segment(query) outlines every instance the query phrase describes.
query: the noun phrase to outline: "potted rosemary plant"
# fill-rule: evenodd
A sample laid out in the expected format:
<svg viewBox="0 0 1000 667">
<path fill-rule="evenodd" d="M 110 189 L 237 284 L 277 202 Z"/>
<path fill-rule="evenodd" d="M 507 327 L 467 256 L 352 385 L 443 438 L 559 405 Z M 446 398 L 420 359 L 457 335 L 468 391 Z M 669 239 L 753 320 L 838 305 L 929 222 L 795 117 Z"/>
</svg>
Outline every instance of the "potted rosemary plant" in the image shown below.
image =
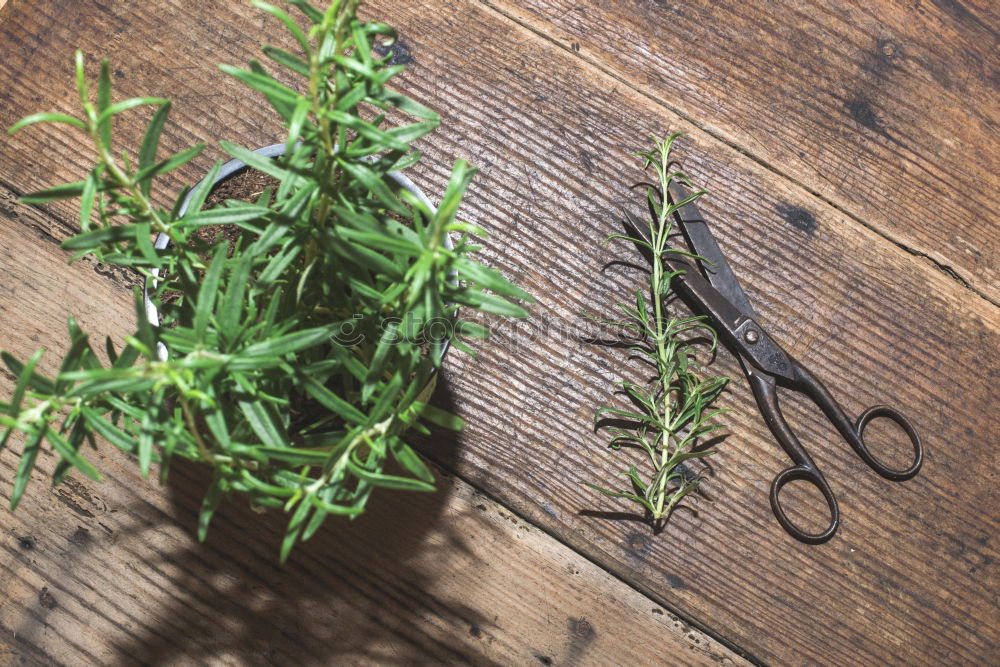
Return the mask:
<svg viewBox="0 0 1000 667">
<path fill-rule="evenodd" d="M 179 194 L 172 209 L 155 205 L 158 178 L 195 158 L 203 145 L 157 160 L 158 143 L 171 103 L 155 97 L 113 102 L 107 61 L 103 63 L 93 92 L 79 51 L 75 63 L 82 112 L 79 116 L 45 113 L 22 118 L 10 132 L 38 122 L 67 123 L 92 138 L 97 163 L 84 179 L 25 197 L 32 203 L 81 197 L 81 231 L 62 245 L 72 252 L 134 269 L 146 279 L 146 293 L 135 291 L 136 330 L 120 348 L 106 341 L 103 362 L 73 319 L 69 321 L 70 345 L 54 378 L 36 373 L 42 350 L 23 363 L 4 353 L 3 360 L 18 378 L 10 403 L 0 403 L 1 449 L 16 431 L 25 439 L 10 504 L 17 507 L 44 442 L 59 455 L 54 484 L 76 469 L 97 480 L 101 477 L 82 452 L 99 437 L 134 456 L 144 476 L 157 464 L 162 482 L 175 455 L 212 467 L 213 475 L 198 520 L 201 540 L 221 499 L 233 491 L 246 495 L 255 506 L 282 509 L 291 516 L 279 555 L 284 561 L 294 544 L 313 535 L 329 515 L 358 516 L 375 488 L 432 490 L 434 476 L 402 436 L 408 429 L 427 432 L 425 421 L 460 429 L 461 419 L 427 404 L 437 370 L 449 345 L 468 350 L 461 337 L 485 338 L 486 330 L 458 316 L 459 305 L 511 318 L 528 314 L 510 299 L 530 300 L 528 295 L 470 257 L 480 230 L 455 218 L 474 170 L 459 160 L 436 208 L 393 175 L 421 160 L 410 144 L 439 125 L 436 113 L 386 86 L 402 70 L 372 51 L 393 41 L 392 28 L 357 19 L 358 0 L 338 0 L 322 11 L 303 0 L 290 0 L 300 18 L 261 1 L 254 4 L 283 22 L 297 44 L 297 53 L 265 46 L 264 55 L 299 78 L 302 92 L 278 82 L 256 61 L 248 69 L 221 68 L 263 95 L 288 128 L 283 151 L 276 158 L 223 142 L 226 152 L 274 181 L 256 200 L 204 205 L 223 167 L 220 163 L 196 186 Z M 156 107 L 139 150 L 120 152 L 111 133 L 113 117 L 145 105 Z M 235 226 L 228 242 L 217 231 L 220 225 Z M 385 469 L 390 459 L 398 462 L 398 474 Z"/>
</svg>

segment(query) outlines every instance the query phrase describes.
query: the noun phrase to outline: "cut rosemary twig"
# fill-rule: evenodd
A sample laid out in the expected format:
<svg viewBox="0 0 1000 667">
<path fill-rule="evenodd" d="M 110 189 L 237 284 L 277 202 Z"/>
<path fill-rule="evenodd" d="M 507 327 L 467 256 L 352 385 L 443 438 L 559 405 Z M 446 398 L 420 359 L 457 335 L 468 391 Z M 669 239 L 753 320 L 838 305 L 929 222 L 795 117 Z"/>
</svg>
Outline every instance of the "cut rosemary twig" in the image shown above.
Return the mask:
<svg viewBox="0 0 1000 667">
<path fill-rule="evenodd" d="M 648 225 L 650 242 L 624 234 L 617 234 L 608 238 L 629 241 L 650 250 L 652 265 L 647 284 L 635 291 L 634 304 L 616 304 L 625 320 L 597 320 L 629 331 L 636 339 L 628 348 L 656 373 L 643 383 L 625 379 L 615 384 L 631 403 L 629 408 L 603 406 L 595 414 L 595 421 L 599 426 L 611 423 L 624 424 L 609 429 L 611 449 L 620 450 L 623 446 L 641 449 L 648 458 L 648 465 L 630 464 L 625 476 L 629 490 L 616 491 L 587 482 L 589 487 L 609 496 L 634 501 L 645 509 L 648 519 L 657 524 L 667 517 L 683 498 L 698 487 L 702 476 L 692 474 L 683 464 L 686 460 L 710 456 L 714 451 L 698 448 L 699 439 L 724 427 L 711 421 L 726 410 L 709 409 L 728 381 L 727 377 L 702 376 L 695 354 L 703 346 L 691 332 L 708 332 L 711 336 L 710 352 L 716 348 L 715 333 L 702 317 L 680 317 L 669 311 L 667 305 L 673 279 L 679 274 L 665 266 L 663 254 L 684 252 L 667 246 L 673 227 L 673 213 L 683 202 L 673 204 L 659 199 L 675 178 L 691 186 L 683 172 L 670 169 L 670 149 L 679 134 L 672 134 L 665 141 L 653 136 L 654 150 L 634 154 L 644 159 L 644 167 L 654 169 L 658 182 L 658 189 L 647 185 L 647 196 L 650 206 Z M 686 201 L 692 201 L 706 192 L 702 189 Z M 653 473 L 645 478 L 642 472 L 650 467 Z"/>
</svg>

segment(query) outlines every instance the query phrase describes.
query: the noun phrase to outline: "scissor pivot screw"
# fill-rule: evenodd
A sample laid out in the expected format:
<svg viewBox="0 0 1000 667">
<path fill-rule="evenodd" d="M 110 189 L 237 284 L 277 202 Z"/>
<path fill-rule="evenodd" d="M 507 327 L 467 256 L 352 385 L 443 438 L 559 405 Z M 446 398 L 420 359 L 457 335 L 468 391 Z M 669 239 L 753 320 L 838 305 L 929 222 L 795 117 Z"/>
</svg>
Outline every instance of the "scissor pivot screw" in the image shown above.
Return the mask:
<svg viewBox="0 0 1000 667">
<path fill-rule="evenodd" d="M 758 332 L 754 329 L 747 329 L 744 333 L 743 337 L 745 341 L 749 344 L 755 344 L 759 339 Z"/>
</svg>

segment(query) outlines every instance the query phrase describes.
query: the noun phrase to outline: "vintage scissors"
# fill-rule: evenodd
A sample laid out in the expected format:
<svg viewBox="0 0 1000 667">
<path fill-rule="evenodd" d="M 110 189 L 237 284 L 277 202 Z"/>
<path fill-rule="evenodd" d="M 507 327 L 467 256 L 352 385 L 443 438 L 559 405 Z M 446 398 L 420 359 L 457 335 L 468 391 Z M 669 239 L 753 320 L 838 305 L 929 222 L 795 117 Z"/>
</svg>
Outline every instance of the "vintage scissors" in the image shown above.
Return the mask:
<svg viewBox="0 0 1000 667">
<path fill-rule="evenodd" d="M 816 404 L 862 460 L 881 476 L 894 481 L 908 480 L 917 474 L 922 464 L 923 448 L 914 427 L 904 415 L 889 406 L 877 405 L 865 410 L 855 421 L 851 420 L 820 381 L 782 348 L 757 322 L 757 315 L 688 191 L 673 180 L 667 189 L 670 201 L 683 204 L 674 211 L 675 218 L 696 259 L 697 268 L 682 254 L 667 251 L 662 259 L 670 269 L 684 273 L 675 278 L 675 284 L 697 314 L 705 315 L 721 339 L 739 360 L 765 422 L 794 465 L 778 473 L 770 486 L 770 501 L 777 520 L 790 535 L 805 543 L 818 544 L 827 541 L 836 533 L 840 520 L 838 504 L 828 483 L 783 417 L 777 394 L 777 385 L 803 393 Z M 781 489 L 792 480 L 803 480 L 816 486 L 825 498 L 830 514 L 830 522 L 825 530 L 818 533 L 807 532 L 794 525 L 782 507 L 780 497 Z M 908 468 L 900 470 L 890 468 L 876 460 L 865 445 L 864 434 L 866 426 L 875 418 L 886 418 L 896 423 L 907 435 L 913 447 L 914 459 Z M 626 211 L 627 223 L 649 243 L 648 226 Z"/>
</svg>

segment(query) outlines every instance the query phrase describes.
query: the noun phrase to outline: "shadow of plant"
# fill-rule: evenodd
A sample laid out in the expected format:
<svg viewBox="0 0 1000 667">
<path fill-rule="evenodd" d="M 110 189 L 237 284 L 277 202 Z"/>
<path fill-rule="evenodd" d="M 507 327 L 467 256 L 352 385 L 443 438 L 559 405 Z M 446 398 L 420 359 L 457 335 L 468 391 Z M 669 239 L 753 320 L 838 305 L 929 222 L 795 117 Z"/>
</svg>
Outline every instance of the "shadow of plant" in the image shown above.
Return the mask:
<svg viewBox="0 0 1000 667">
<path fill-rule="evenodd" d="M 436 469 L 439 490 L 435 493 L 395 492 L 383 489 L 373 495 L 365 513 L 355 521 L 330 519 L 312 539 L 296 546 L 284 567 L 277 564 L 277 553 L 288 517 L 279 512 L 255 513 L 242 498 L 231 498 L 218 509 L 205 543 L 159 552 L 160 561 L 143 563 L 143 571 L 163 574 L 169 605 L 155 613 L 163 622 L 156 628 L 117 646 L 121 653 L 155 665 L 190 661 L 233 661 L 246 664 L 305 664 L 360 660 L 385 664 L 407 664 L 417 661 L 471 661 L 472 657 L 427 632 L 429 622 L 444 634 L 488 621 L 460 602 L 439 600 L 427 592 L 435 580 L 446 575 L 453 560 L 472 557 L 461 536 L 452 530 L 446 513 L 453 479 Z M 211 475 L 201 467 L 176 461 L 167 482 L 172 517 L 193 535 L 201 498 Z M 446 382 L 439 385 L 439 403 L 448 404 Z M 437 449 L 457 443 L 453 437 L 449 443 L 436 443 Z"/>
</svg>

